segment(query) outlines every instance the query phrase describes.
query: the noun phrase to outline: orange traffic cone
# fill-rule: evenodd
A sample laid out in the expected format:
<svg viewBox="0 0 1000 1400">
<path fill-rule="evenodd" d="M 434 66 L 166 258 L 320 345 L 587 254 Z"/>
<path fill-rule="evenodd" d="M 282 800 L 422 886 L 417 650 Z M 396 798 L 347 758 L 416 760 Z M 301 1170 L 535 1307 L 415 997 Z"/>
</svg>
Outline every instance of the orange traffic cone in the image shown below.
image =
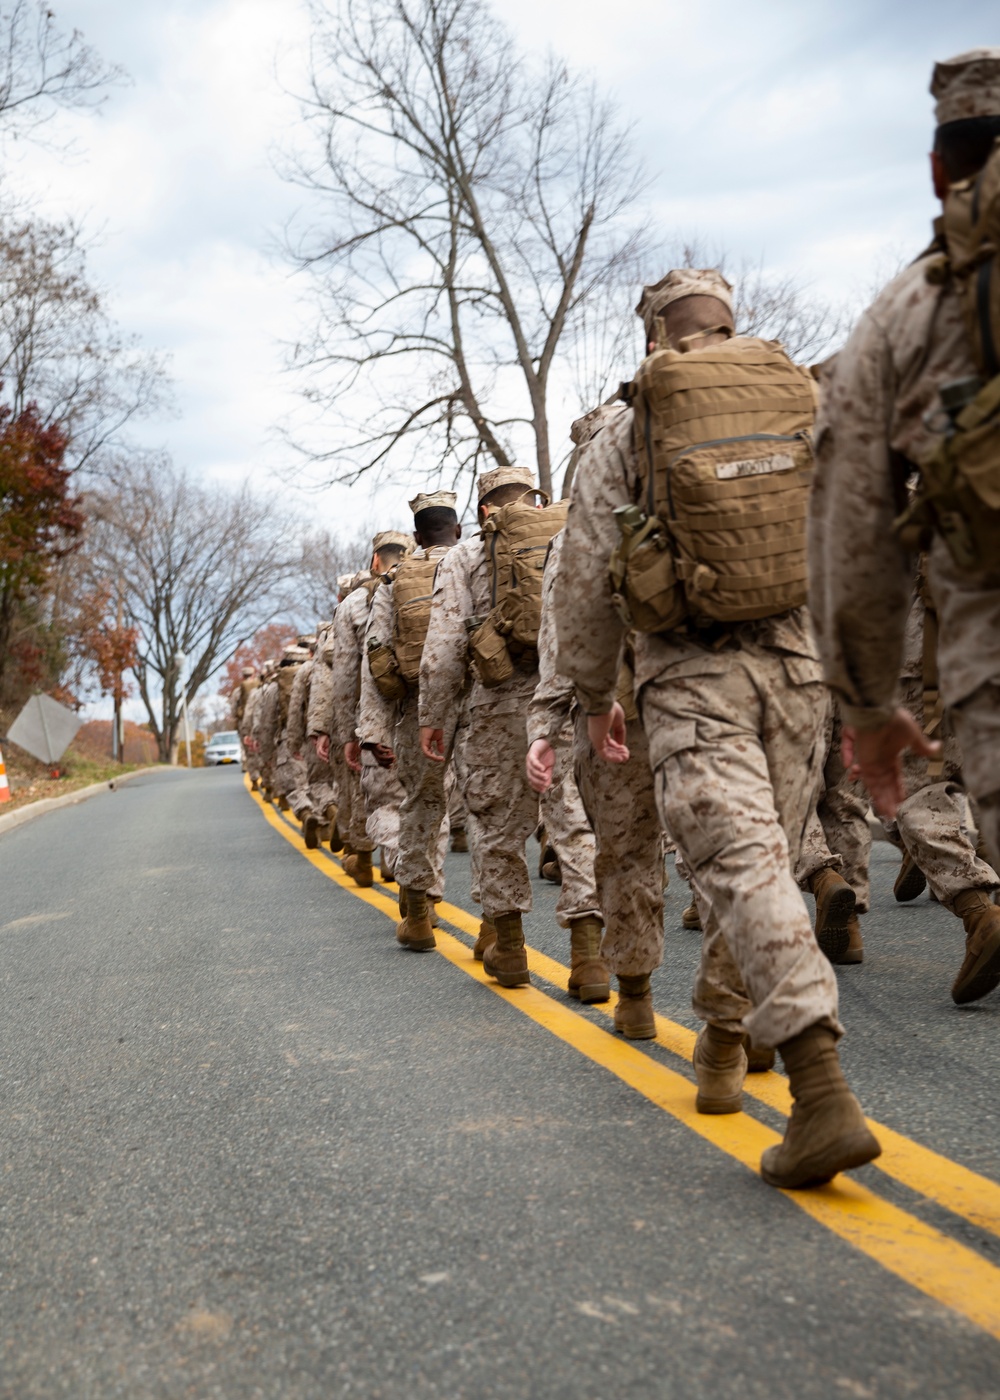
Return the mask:
<svg viewBox="0 0 1000 1400">
<path fill-rule="evenodd" d="M 0 803 L 11 801 L 11 793 L 1 750 L 0 753 Z"/>
</svg>

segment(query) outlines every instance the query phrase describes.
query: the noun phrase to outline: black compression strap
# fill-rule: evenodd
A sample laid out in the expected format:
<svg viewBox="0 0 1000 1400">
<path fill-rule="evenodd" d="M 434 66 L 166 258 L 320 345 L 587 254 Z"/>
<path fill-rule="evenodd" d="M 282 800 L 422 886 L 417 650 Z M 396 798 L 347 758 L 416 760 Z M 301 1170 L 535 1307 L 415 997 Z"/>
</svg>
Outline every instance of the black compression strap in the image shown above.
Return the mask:
<svg viewBox="0 0 1000 1400">
<path fill-rule="evenodd" d="M 990 315 L 990 292 L 991 274 L 996 258 L 995 254 L 981 264 L 977 277 L 977 314 L 979 322 L 983 363 L 987 375 L 992 378 L 1000 372 L 1000 364 L 993 336 Z"/>
</svg>

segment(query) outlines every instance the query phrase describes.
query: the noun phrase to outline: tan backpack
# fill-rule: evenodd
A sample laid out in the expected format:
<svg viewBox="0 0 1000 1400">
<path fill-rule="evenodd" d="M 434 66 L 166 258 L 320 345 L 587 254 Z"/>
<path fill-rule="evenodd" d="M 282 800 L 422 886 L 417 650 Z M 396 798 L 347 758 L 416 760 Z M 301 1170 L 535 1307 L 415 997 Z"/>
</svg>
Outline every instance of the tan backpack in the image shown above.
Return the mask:
<svg viewBox="0 0 1000 1400">
<path fill-rule="evenodd" d="M 980 378 L 961 379 L 941 385 L 937 427 L 943 437 L 919 465 L 921 483 L 911 504 L 895 523 L 902 544 L 914 551 L 926 548 L 933 532 L 941 534 L 957 567 L 970 571 L 1000 571 L 1000 268 L 997 253 L 1000 248 L 1000 137 L 979 175 L 954 183 L 948 193 L 936 232 L 945 249 L 928 259 L 926 275 L 931 284 L 954 280 Z"/>
<path fill-rule="evenodd" d="M 416 557 L 411 555 L 402 560 L 398 566 L 393 581 L 393 646 L 400 675 L 408 685 L 415 686 L 419 680 L 420 665 L 430 619 L 432 594 L 439 558 Z"/>
<path fill-rule="evenodd" d="M 470 649 L 480 681 L 489 689 L 502 684 L 513 676 L 515 669 L 530 673 L 538 666 L 537 642 L 541 619 L 542 580 L 550 541 L 566 524 L 568 501 L 549 504 L 546 494 L 528 489 L 522 498 L 508 503 L 487 517 L 482 534 L 486 552 L 491 608 L 485 619 L 469 619 Z M 541 497 L 545 504 L 537 505 L 534 497 Z"/>
<path fill-rule="evenodd" d="M 672 630 L 688 619 L 700 626 L 773 617 L 802 605 L 807 597 L 806 516 L 813 461 L 811 439 L 816 397 L 809 372 L 793 363 L 779 343 L 735 336 L 724 342 L 682 352 L 669 348 L 656 349 L 642 363 L 634 381 L 622 389 L 634 412 L 634 442 L 644 486 L 644 504 L 615 511 L 622 537 L 610 561 L 614 599 L 628 625 L 646 633 Z"/>
</svg>

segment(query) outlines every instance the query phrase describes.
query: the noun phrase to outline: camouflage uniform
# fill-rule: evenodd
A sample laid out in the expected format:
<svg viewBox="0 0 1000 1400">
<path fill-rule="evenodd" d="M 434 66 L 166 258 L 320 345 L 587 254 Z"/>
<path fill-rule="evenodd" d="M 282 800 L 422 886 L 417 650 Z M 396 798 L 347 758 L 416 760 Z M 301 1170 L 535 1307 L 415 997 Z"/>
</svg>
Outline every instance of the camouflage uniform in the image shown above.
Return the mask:
<svg viewBox="0 0 1000 1400">
<path fill-rule="evenodd" d="M 308 759 L 312 746 L 307 743 L 306 712 L 308 701 L 309 681 L 315 660 L 311 658 L 298 667 L 289 700 L 289 709 L 285 732 L 286 743 L 295 763 L 295 774 L 299 784 L 287 794 L 288 801 L 297 818 L 301 821 L 312 815 L 323 815 L 314 809 L 310 795 Z"/>
<path fill-rule="evenodd" d="M 253 737 L 257 745 L 262 781 L 270 794 L 275 790 L 275 765 L 280 715 L 280 701 L 277 682 L 273 676 L 263 684 L 258 693 L 259 697 L 253 715 Z"/>
<path fill-rule="evenodd" d="M 966 890 L 994 891 L 1000 884 L 996 871 L 978 856 L 967 830 L 961 754 L 952 728 L 946 715 L 936 734 L 943 746 L 940 775 L 932 771 L 928 761 L 907 751 L 902 760 L 907 797 L 897 810 L 895 822 L 887 827 L 891 840 L 904 848 L 923 873 L 936 899 L 954 914 L 954 900 Z M 926 606 L 917 592 L 906 623 L 900 693 L 902 702 L 922 726 L 931 718 L 924 713 L 924 631 L 926 623 Z"/>
<path fill-rule="evenodd" d="M 848 779 L 841 753 L 842 727 L 835 702 L 831 707 L 827 724 L 826 753 L 820 790 L 808 820 L 795 873 L 799 886 L 807 887 L 809 879 L 820 870 L 827 867 L 837 869 L 855 894 L 857 914 L 867 913 L 870 906 L 870 857 L 872 842 L 871 828 L 868 823 L 869 799 L 863 785 Z"/>
<path fill-rule="evenodd" d="M 335 612 L 333 629 L 334 643 L 332 671 L 333 681 L 331 699 L 331 746 L 336 748 L 339 755 L 337 766 L 339 807 L 338 827 L 346 845 L 356 851 L 371 851 L 374 844 L 366 829 L 367 814 L 360 777 L 349 768 L 343 758 L 343 745 L 357 741 L 357 711 L 360 694 L 362 646 L 370 596 L 364 588 L 357 588 L 340 603 Z"/>
<path fill-rule="evenodd" d="M 596 911 L 606 924 L 600 953 L 616 976 L 637 976 L 650 972 L 663 961 L 663 873 L 662 838 L 645 738 L 633 706 L 627 732 L 630 760 L 621 766 L 602 762 L 594 752 L 587 733 L 586 717 L 577 705 L 572 683 L 558 673 L 552 599 L 555 576 L 561 564 L 563 533 L 553 540 L 544 580 L 542 621 L 539 636 L 539 683 L 528 714 L 528 743 L 545 738 L 557 754 L 556 770 L 573 768 L 575 801 L 580 805 L 593 844 L 581 848 L 578 864 L 586 850 L 591 863 Z M 556 826 L 543 800 L 546 829 L 558 851 L 566 881 L 566 862 L 556 840 Z M 576 903 L 585 914 L 589 887 L 583 884 Z M 567 921 L 580 915 L 567 910 Z"/>
<path fill-rule="evenodd" d="M 357 733 L 362 743 L 380 744 L 392 750 L 396 759 L 395 775 L 404 793 L 398 809 L 398 857 L 394 868 L 398 886 L 425 892 L 438 901 L 444 894 L 444 862 L 449 831 L 448 804 L 455 777 L 450 763 L 442 764 L 425 758 L 420 745 L 417 690 L 411 689 L 402 701 L 390 701 L 377 690 L 368 665 L 362 664 L 360 714 Z M 393 593 L 391 582 L 376 590 L 369 612 L 364 644 L 366 655 L 369 643 L 374 640 L 391 645 L 394 621 Z M 412 558 L 444 559 L 449 547 L 439 546 L 426 551 L 415 549 Z M 446 753 L 449 757 L 454 736 L 446 733 Z"/>
<path fill-rule="evenodd" d="M 324 735 L 330 736 L 332 728 L 332 669 L 333 647 L 332 622 L 318 637 L 317 650 L 309 670 L 307 696 L 305 711 L 305 747 L 311 807 L 324 824 L 328 819 L 327 813 L 337 806 L 337 790 L 334 745 L 331 741 L 330 761 L 325 763 L 316 753 L 315 740 Z"/>
<path fill-rule="evenodd" d="M 825 753 L 824 740 L 828 702 L 805 612 L 734 626 L 708 639 L 695 631 L 637 636 L 635 646 L 636 683 L 661 820 L 675 841 L 703 897 L 703 952 L 693 1002 L 699 1016 L 727 1030 L 747 1030 L 756 1046 L 776 1047 L 818 1023 L 839 1034 L 836 975 L 816 944 L 806 906 L 792 874 Z M 625 628 L 612 603 L 608 564 L 618 536 L 613 510 L 641 499 L 642 485 L 632 441 L 632 411 L 626 409 L 583 448 L 575 477 L 563 559 L 554 590 L 559 669 L 575 683 L 582 709 L 589 714 L 606 714 L 615 698 Z"/>
<path fill-rule="evenodd" d="M 538 822 L 538 798 L 526 781 L 525 766 L 527 747 L 525 716 L 538 679 L 538 671 L 516 672 L 506 683 L 489 690 L 475 678 L 468 696 L 468 727 L 462 743 L 459 765 L 469 817 L 470 845 L 474 847 L 483 911 L 487 918 L 531 910 L 532 896 L 525 847 Z M 462 711 L 469 673 L 466 618 L 486 615 L 491 609 L 486 554 L 481 534 L 451 547 L 438 569 L 434 586 L 431 618 L 421 664 L 419 692 L 419 726 L 443 729 L 446 736 L 455 729 Z"/>
<path fill-rule="evenodd" d="M 845 724 L 872 729 L 888 721 L 897 702 L 897 682 L 903 668 L 903 641 L 912 588 L 912 564 L 892 540 L 892 524 L 898 512 L 894 463 L 913 464 L 934 447 L 938 437 L 923 419 L 936 408 L 941 384 L 977 373 L 954 287 L 928 283 L 926 255 L 899 275 L 868 310 L 827 373 L 817 429 L 817 468 L 811 510 L 810 550 L 814 623 L 828 681 L 838 696 Z M 1000 573 L 962 574 L 941 539 L 936 537 L 930 552 L 928 579 L 938 609 L 940 689 L 962 751 L 964 780 L 976 799 L 994 865 L 1000 858 Z"/>
<path fill-rule="evenodd" d="M 261 774 L 260 756 L 246 746 L 247 739 L 252 738 L 253 718 L 259 700 L 261 686 L 259 680 L 245 697 L 245 701 L 237 723 L 237 728 L 243 747 L 243 767 L 254 781 L 259 782 Z"/>
</svg>

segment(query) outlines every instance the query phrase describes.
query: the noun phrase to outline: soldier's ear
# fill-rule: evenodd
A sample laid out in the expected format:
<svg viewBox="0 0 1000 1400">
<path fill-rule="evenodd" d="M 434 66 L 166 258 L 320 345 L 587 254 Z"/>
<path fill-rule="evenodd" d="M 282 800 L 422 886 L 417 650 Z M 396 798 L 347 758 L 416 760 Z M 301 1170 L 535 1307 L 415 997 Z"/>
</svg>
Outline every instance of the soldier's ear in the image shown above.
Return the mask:
<svg viewBox="0 0 1000 1400">
<path fill-rule="evenodd" d="M 947 196 L 950 188 L 950 183 L 943 160 L 937 151 L 933 150 L 930 154 L 932 181 L 935 195 L 943 202 Z"/>
<path fill-rule="evenodd" d="M 456 541 L 460 540 L 462 536 L 462 526 L 459 522 L 456 527 L 456 536 L 455 534 Z"/>
</svg>

